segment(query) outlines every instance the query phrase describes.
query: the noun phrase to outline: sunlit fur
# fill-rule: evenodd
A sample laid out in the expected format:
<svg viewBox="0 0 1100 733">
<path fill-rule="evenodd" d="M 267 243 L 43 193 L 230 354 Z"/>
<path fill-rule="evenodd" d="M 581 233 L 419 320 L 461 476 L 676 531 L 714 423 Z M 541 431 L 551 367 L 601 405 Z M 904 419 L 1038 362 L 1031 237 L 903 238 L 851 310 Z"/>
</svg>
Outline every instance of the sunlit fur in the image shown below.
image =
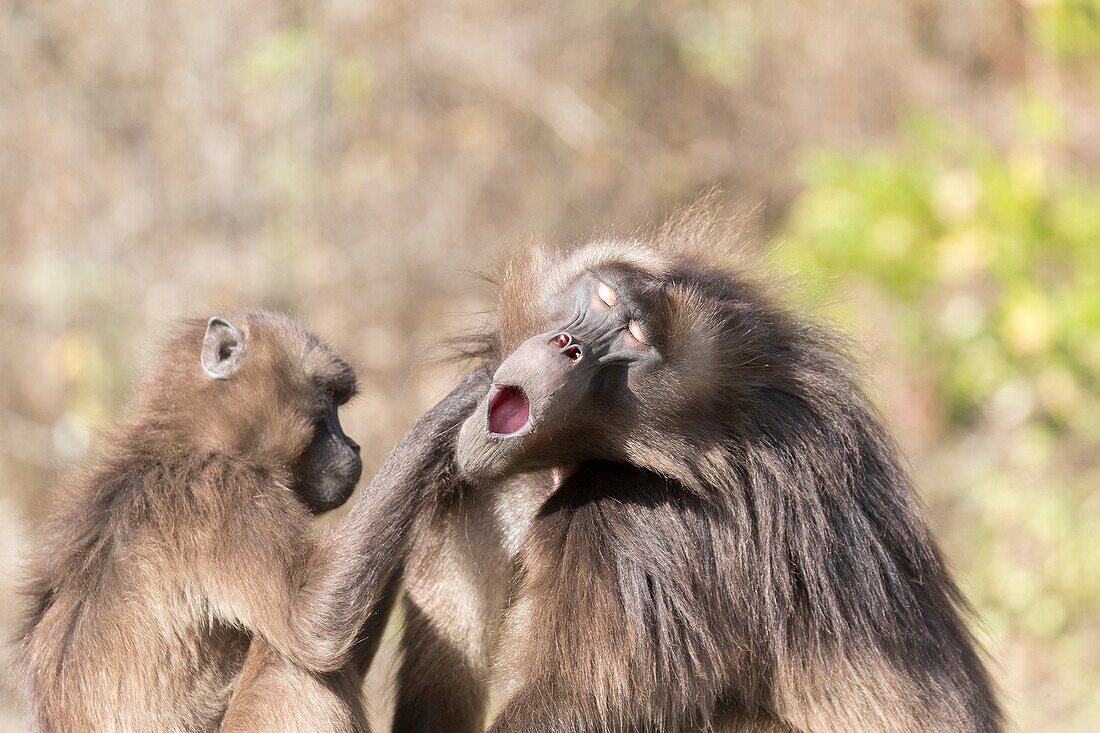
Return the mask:
<svg viewBox="0 0 1100 733">
<path fill-rule="evenodd" d="M 530 247 L 507 261 L 496 276 L 500 294 L 499 316 L 482 355 L 490 369 L 527 337 L 546 331 L 554 297 L 579 275 L 610 263 L 636 269 L 659 297 L 658 312 L 640 315 L 663 359 L 659 368 L 629 377 L 629 397 L 616 405 L 587 405 L 603 432 L 578 446 L 577 465 L 558 487 L 548 473 L 529 474 L 434 507 L 422 522 L 420 545 L 409 564 L 409 622 L 395 730 L 477 730 L 487 709 L 483 680 L 491 678 L 503 702 L 492 731 L 798 731 L 802 733 L 995 733 L 1003 724 L 982 659 L 962 617 L 968 611 L 930 536 L 895 445 L 857 384 L 847 351 L 831 331 L 781 306 L 755 274 L 732 263 L 713 220 L 692 214 L 650 239 L 600 242 L 565 252 Z M 449 616 L 470 611 L 452 598 L 464 592 L 501 600 L 480 623 Z M 481 631 L 472 650 L 468 635 L 451 634 L 456 623 Z M 522 539 L 512 553 L 506 539 L 522 527 Z M 501 577 L 511 577 L 511 592 L 492 590 Z M 455 567 L 475 567 L 458 580 Z M 426 709 L 442 697 L 447 708 Z"/>
<path fill-rule="evenodd" d="M 69 490 L 46 530 L 46 543 L 29 571 L 29 609 L 21 639 L 20 658 L 35 725 L 42 731 L 113 730 L 208 730 L 217 725 L 248 648 L 249 630 L 273 627 L 284 633 L 293 590 L 302 583 L 311 544 L 309 512 L 292 489 L 298 481 L 290 469 L 309 444 L 315 430 L 318 379 L 354 386 L 353 371 L 330 349 L 291 320 L 268 313 L 241 313 L 230 316 L 245 334 L 246 360 L 233 380 L 215 382 L 203 376 L 198 359 L 207 321 L 188 321 L 168 343 L 123 419 L 102 441 L 97 453 L 69 480 Z"/>
<path fill-rule="evenodd" d="M 316 540 L 300 493 L 311 489 L 296 468 L 314 433 L 320 403 L 354 388 L 353 371 L 332 350 L 285 316 L 250 311 L 225 315 L 244 335 L 244 364 L 231 379 L 213 381 L 203 376 L 199 356 L 207 321 L 188 322 L 169 343 L 122 420 L 69 482 L 69 491 L 46 529 L 43 547 L 28 569 L 28 607 L 19 641 L 18 664 L 35 730 L 46 732 L 109 731 L 364 731 L 366 724 L 359 698 L 360 673 L 373 655 L 395 588 L 393 578 L 404 557 L 409 528 L 424 495 L 455 482 L 449 459 L 456 425 L 471 408 L 482 383 L 465 383 L 410 430 L 343 522 Z"/>
</svg>

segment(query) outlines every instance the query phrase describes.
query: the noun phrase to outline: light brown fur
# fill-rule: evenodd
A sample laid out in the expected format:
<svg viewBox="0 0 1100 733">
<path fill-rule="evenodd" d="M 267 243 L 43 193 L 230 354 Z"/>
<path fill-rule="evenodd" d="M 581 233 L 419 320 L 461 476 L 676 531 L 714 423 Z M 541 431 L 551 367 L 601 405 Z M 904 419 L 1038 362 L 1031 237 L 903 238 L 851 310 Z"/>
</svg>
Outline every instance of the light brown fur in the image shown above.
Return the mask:
<svg viewBox="0 0 1100 733">
<path fill-rule="evenodd" d="M 347 702 L 359 700 L 362 681 L 360 673 L 350 666 L 336 672 L 317 675 L 290 662 L 262 639 L 256 639 L 233 690 L 220 730 L 224 733 L 259 733 L 269 731 L 283 733 L 355 733 L 369 730 L 362 706 Z"/>
<path fill-rule="evenodd" d="M 334 406 L 355 388 L 352 370 L 321 342 L 284 316 L 251 312 L 187 324 L 171 342 L 120 423 L 71 481 L 68 495 L 46 528 L 44 546 L 29 569 L 28 606 L 17 659 L 35 729 L 43 733 L 80 731 L 195 732 L 216 730 L 223 720 L 236 733 L 276 728 L 352 732 L 366 729 L 356 680 L 372 658 L 396 590 L 395 577 L 406 555 L 408 530 L 422 502 L 440 488 L 461 485 L 452 468 L 453 435 L 484 383 L 484 374 L 470 377 L 412 428 L 343 521 L 314 541 L 307 506 L 323 511 L 346 500 L 359 476 L 358 447 L 340 431 Z"/>
<path fill-rule="evenodd" d="M 21 643 L 20 659 L 36 729 L 43 731 L 206 731 L 216 729 L 255 632 L 263 635 L 301 659 L 312 658 L 298 643 L 293 612 L 295 594 L 305 579 L 313 543 L 310 512 L 298 497 L 300 479 L 291 469 L 314 437 L 318 382 L 353 387 L 352 371 L 328 347 L 290 320 L 263 312 L 231 315 L 245 336 L 246 359 L 240 373 L 227 381 L 206 379 L 198 365 L 205 322 L 189 322 L 170 343 L 122 421 L 70 483 L 68 495 L 46 529 L 47 541 L 30 571 L 32 604 Z M 357 696 L 342 696 L 343 714 L 356 714 Z M 298 683 L 308 683 L 311 675 L 299 674 Z"/>
</svg>

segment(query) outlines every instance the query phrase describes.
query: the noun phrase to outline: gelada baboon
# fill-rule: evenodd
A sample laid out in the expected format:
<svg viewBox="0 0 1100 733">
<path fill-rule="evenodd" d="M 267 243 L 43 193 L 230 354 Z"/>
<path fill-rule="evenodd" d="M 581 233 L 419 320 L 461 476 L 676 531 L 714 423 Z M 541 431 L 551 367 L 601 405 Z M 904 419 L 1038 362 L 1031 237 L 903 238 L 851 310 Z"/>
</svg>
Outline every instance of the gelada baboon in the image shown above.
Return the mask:
<svg viewBox="0 0 1100 733">
<path fill-rule="evenodd" d="M 493 732 L 657 731 L 733 731 L 821 733 L 989 733 L 1001 730 L 1001 715 L 979 652 L 963 620 L 967 607 L 935 547 L 896 448 L 854 380 L 852 366 L 832 333 L 776 304 L 772 290 L 713 250 L 714 228 L 706 224 L 672 226 L 649 242 L 599 243 L 563 255 L 536 249 L 512 259 L 498 275 L 500 314 L 483 360 L 495 372 L 491 385 L 461 429 L 456 458 L 471 487 L 425 511 L 407 567 L 405 658 L 400 672 L 395 731 L 480 731 L 487 708 L 487 679 L 501 705 L 489 728 Z"/>
<path fill-rule="evenodd" d="M 359 447 L 342 432 L 337 412 L 356 389 L 353 370 L 321 341 L 284 316 L 248 311 L 187 323 L 170 343 L 125 416 L 74 480 L 67 498 L 48 526 L 48 540 L 30 567 L 29 604 L 18 657 L 35 726 L 40 731 L 208 731 L 218 729 L 237 679 L 246 690 L 234 699 L 233 730 L 295 729 L 325 731 L 365 729 L 358 691 L 359 671 L 374 649 L 358 632 L 369 619 L 385 615 L 390 580 L 403 560 L 407 531 L 425 492 L 452 473 L 442 444 L 475 402 L 458 389 L 413 427 L 343 522 L 316 542 L 311 537 L 310 514 L 336 507 L 348 498 L 361 474 Z M 241 674 L 252 638 L 256 643 Z"/>
</svg>

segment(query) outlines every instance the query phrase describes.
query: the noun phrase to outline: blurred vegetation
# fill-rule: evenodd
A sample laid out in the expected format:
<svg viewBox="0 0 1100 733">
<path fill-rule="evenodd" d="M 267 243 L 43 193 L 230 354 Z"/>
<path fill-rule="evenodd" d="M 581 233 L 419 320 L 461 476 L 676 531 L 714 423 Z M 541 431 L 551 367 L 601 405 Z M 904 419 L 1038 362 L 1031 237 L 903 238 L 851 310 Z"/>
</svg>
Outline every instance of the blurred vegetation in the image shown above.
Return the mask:
<svg viewBox="0 0 1100 733">
<path fill-rule="evenodd" d="M 1033 21 L 1037 27 L 1039 40 L 1046 48 L 1064 58 L 1071 58 L 1077 56 L 1090 56 L 1100 49 L 1100 3 L 1096 0 L 1041 0 L 1033 3 L 1034 9 Z"/>
<path fill-rule="evenodd" d="M 178 316 L 239 303 L 292 310 L 350 356 L 359 369 L 365 393 L 350 409 L 347 424 L 375 466 L 408 424 L 456 376 L 449 367 L 425 365 L 440 340 L 465 330 L 492 299 L 465 271 L 491 265 L 500 250 L 533 237 L 561 241 L 643 228 L 717 184 L 732 207 L 758 211 L 747 239 L 763 243 L 773 268 L 867 346 L 871 387 L 911 462 L 934 527 L 983 620 L 976 630 L 987 642 L 1018 731 L 1092 733 L 1100 729 L 1100 99 L 1100 2 L 1094 0 L 618 0 L 607 2 L 409 0 L 381 3 L 235 0 L 181 4 L 131 0 L 0 0 L 0 340 L 0 609 L 0 635 L 14 629 L 18 564 L 50 502 L 55 476 L 85 453 L 95 431 L 117 412 L 166 324 Z M 0 651 L 0 731 L 25 729 L 4 674 L 7 649 Z M 378 721 L 385 721 L 391 642 L 367 687 Z"/>
</svg>

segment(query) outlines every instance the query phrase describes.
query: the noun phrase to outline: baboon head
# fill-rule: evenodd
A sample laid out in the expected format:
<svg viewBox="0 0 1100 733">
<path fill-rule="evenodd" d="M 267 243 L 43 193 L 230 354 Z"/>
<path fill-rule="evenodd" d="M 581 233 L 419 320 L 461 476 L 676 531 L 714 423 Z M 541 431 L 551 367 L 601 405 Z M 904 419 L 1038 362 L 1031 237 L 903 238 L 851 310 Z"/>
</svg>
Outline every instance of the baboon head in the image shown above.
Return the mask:
<svg viewBox="0 0 1100 733">
<path fill-rule="evenodd" d="M 159 417 L 157 423 L 182 445 L 238 454 L 260 466 L 282 466 L 288 471 L 290 487 L 314 513 L 340 507 L 354 490 L 362 471 L 359 445 L 343 432 L 337 410 L 356 393 L 355 371 L 326 344 L 292 320 L 278 314 L 252 311 L 217 315 L 187 324 L 158 372 L 164 383 L 146 393 L 154 396 L 147 409 Z"/>
<path fill-rule="evenodd" d="M 641 245 L 606 244 L 588 246 L 571 255 L 537 254 L 509 264 L 501 276 L 500 321 L 496 335 L 500 362 L 489 390 L 461 430 L 457 458 L 462 469 L 473 478 L 570 464 L 591 459 L 623 460 L 652 464 L 669 442 L 700 446 L 735 409 L 736 394 L 760 379 L 756 367 L 768 354 L 767 337 L 777 326 L 750 285 L 713 268 L 700 267 L 689 258 L 665 255 Z"/>
</svg>

